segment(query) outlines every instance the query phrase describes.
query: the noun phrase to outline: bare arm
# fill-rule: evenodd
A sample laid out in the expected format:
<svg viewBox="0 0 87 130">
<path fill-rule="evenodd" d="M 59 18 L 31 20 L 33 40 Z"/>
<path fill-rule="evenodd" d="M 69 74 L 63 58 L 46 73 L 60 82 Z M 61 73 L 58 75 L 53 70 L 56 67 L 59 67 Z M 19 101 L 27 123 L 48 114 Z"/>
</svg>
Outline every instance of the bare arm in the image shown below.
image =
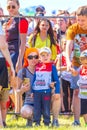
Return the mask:
<svg viewBox="0 0 87 130">
<path fill-rule="evenodd" d="M 7 46 L 7 44 L 5 40 L 5 35 L 1 35 L 0 33 L 0 50 L 3 49 L 5 49 Z"/>
<path fill-rule="evenodd" d="M 70 59 L 73 47 L 73 40 L 67 40 L 66 49 L 66 57 L 67 67 L 67 71 L 69 71 L 72 67 L 71 59 Z"/>
<path fill-rule="evenodd" d="M 20 34 L 21 44 L 19 50 L 19 55 L 18 60 L 16 66 L 16 71 L 18 72 L 22 67 L 22 62 L 24 54 L 26 41 L 26 35 L 28 34 L 24 33 L 26 34 Z"/>
<path fill-rule="evenodd" d="M 20 90 L 22 94 L 27 91 L 29 91 L 30 87 L 30 83 L 28 83 L 24 84 L 22 79 L 17 76 L 13 78 L 12 76 L 10 80 L 11 80 L 11 86 L 12 86 L 14 90 L 20 89 Z"/>
<path fill-rule="evenodd" d="M 73 76 L 77 76 L 78 75 L 78 71 L 77 71 L 73 68 L 71 68 L 71 72 Z"/>
<path fill-rule="evenodd" d="M 61 66 L 61 59 L 62 58 L 58 57 L 56 65 L 57 70 L 59 71 L 63 71 L 67 70 L 67 67 L 65 66 Z"/>
<path fill-rule="evenodd" d="M 11 70 L 11 71 L 13 75 L 14 78 L 15 75 L 15 71 L 14 70 L 12 61 L 10 55 L 8 48 L 8 46 L 6 42 L 5 37 L 4 35 L 0 35 L 0 49 L 7 62 L 9 63 Z"/>
</svg>

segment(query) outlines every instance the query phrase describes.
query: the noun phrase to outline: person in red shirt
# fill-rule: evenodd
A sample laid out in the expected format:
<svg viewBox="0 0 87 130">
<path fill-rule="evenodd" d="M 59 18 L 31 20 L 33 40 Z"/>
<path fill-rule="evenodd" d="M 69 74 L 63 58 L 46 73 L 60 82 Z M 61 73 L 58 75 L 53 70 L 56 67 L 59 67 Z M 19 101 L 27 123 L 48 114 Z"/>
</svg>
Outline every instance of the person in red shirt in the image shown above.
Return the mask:
<svg viewBox="0 0 87 130">
<path fill-rule="evenodd" d="M 7 22 L 4 23 L 4 27 L 6 36 L 6 41 L 7 39 L 8 46 L 10 53 L 14 66 L 14 68 L 16 67 L 17 72 L 21 67 L 22 69 L 22 62 L 24 54 L 25 49 L 26 39 L 28 27 L 28 23 L 27 19 L 22 16 L 19 12 L 19 10 L 20 4 L 18 0 L 7 0 L 7 10 L 9 14 L 10 18 L 8 18 Z"/>
</svg>

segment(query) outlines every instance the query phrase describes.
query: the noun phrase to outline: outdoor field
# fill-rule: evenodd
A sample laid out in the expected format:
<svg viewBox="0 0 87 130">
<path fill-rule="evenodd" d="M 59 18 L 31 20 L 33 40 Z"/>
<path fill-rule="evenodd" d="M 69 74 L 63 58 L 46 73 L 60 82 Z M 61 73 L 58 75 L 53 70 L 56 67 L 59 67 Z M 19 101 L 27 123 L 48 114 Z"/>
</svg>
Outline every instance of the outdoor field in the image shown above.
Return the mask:
<svg viewBox="0 0 87 130">
<path fill-rule="evenodd" d="M 22 118 L 19 116 L 17 120 L 14 115 L 9 115 L 8 113 L 7 118 L 7 122 L 8 128 L 0 128 L 0 130 L 87 130 L 87 128 L 86 128 L 82 117 L 80 118 L 81 124 L 80 128 L 78 125 L 78 127 L 72 126 L 73 118 L 72 114 L 71 116 L 69 115 L 70 116 L 66 115 L 59 115 L 59 122 L 60 126 L 57 128 L 52 128 L 51 126 L 49 127 L 45 127 L 42 122 L 40 127 L 35 127 L 33 126 L 32 128 L 28 127 L 26 127 L 26 120 Z"/>
</svg>

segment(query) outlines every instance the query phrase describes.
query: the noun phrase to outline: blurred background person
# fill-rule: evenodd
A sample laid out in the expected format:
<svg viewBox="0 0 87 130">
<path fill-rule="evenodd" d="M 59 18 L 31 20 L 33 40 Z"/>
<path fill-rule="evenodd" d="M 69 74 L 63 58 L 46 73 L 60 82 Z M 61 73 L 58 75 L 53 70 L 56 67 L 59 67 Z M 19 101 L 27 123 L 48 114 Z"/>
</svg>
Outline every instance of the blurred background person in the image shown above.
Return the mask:
<svg viewBox="0 0 87 130">
<path fill-rule="evenodd" d="M 61 76 L 60 74 L 61 86 L 61 97 L 62 101 L 61 104 L 62 104 L 61 108 L 61 112 L 64 113 L 69 114 L 71 111 L 72 100 L 73 90 L 71 88 L 71 76 L 72 76 L 71 72 L 69 72 L 67 71 L 66 56 L 66 37 L 65 37 L 61 38 L 61 40 L 62 51 L 57 57 L 57 61 L 56 66 L 58 71 L 60 71 Z"/>
<path fill-rule="evenodd" d="M 73 17 L 71 18 L 70 19 L 70 25 L 71 25 L 77 22 L 76 19 L 76 11 L 74 11 L 70 13 L 70 17 Z"/>
<path fill-rule="evenodd" d="M 43 15 L 43 17 L 46 13 L 45 7 L 42 5 L 38 5 L 36 8 L 36 15 L 38 13 L 42 13 Z"/>
<path fill-rule="evenodd" d="M 28 30 L 28 36 L 32 33 L 33 33 L 34 30 L 37 25 L 37 24 L 40 19 L 41 18 L 34 18 L 29 25 Z M 41 17 L 45 15 L 46 11 L 45 12 L 45 7 L 41 5 L 38 5 L 36 8 L 35 16 Z"/>
</svg>

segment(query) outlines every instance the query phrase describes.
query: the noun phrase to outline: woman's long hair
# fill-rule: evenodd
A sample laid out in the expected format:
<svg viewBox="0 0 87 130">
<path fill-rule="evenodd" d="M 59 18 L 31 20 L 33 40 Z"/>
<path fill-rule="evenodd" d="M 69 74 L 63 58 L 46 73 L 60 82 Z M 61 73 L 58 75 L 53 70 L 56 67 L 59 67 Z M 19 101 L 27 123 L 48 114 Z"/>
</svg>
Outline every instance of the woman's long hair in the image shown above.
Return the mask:
<svg viewBox="0 0 87 130">
<path fill-rule="evenodd" d="M 50 40 L 50 44 L 51 42 L 50 46 L 51 48 L 53 43 L 55 45 L 54 35 L 51 23 L 48 19 L 44 18 L 42 18 L 42 20 L 41 18 L 37 24 L 36 29 L 35 27 L 34 31 L 33 35 L 34 33 L 33 37 L 33 41 L 34 41 L 33 45 L 35 46 L 35 41 L 38 33 L 40 33 L 40 29 L 39 26 L 42 21 L 47 21 L 49 24 L 49 28 L 47 32 L 48 36 L 49 34 Z"/>
</svg>

